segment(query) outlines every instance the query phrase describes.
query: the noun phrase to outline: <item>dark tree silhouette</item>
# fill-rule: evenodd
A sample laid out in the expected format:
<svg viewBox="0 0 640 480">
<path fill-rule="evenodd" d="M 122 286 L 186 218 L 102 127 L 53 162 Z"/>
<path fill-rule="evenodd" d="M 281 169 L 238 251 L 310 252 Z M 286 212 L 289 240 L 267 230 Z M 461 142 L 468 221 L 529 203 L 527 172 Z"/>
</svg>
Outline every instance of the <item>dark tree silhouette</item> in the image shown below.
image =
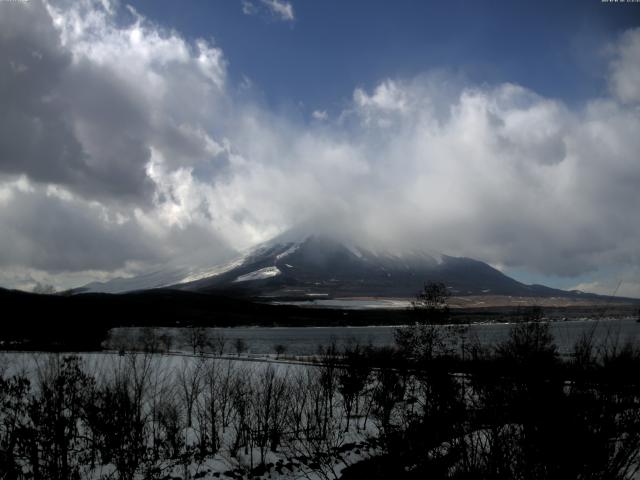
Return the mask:
<svg viewBox="0 0 640 480">
<path fill-rule="evenodd" d="M 241 338 L 236 338 L 234 342 L 234 348 L 238 356 L 247 351 L 248 347 L 247 344 L 245 340 Z"/>
<path fill-rule="evenodd" d="M 414 311 L 418 316 L 418 320 L 422 323 L 442 323 L 449 318 L 449 310 L 448 301 L 450 296 L 450 292 L 444 283 L 440 282 L 430 282 L 425 284 L 422 291 L 418 293 L 415 299 L 411 304 Z"/>
<path fill-rule="evenodd" d="M 285 345 L 281 344 L 277 344 L 274 346 L 274 350 L 278 358 L 285 353 L 287 349 Z"/>
</svg>

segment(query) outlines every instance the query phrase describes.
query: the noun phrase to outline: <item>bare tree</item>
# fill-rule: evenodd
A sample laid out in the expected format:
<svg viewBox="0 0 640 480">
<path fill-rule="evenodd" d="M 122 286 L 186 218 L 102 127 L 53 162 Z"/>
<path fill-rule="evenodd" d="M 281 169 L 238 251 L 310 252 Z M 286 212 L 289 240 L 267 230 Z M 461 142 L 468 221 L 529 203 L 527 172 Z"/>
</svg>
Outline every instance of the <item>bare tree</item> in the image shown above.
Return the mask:
<svg viewBox="0 0 640 480">
<path fill-rule="evenodd" d="M 78 356 L 61 357 L 56 355 L 49 357 L 48 361 L 39 371 L 39 394 L 33 397 L 29 408 L 30 416 L 34 426 L 32 439 L 34 450 L 32 461 L 34 476 L 55 479 L 79 478 L 81 466 L 89 462 L 88 453 L 87 437 L 82 434 L 83 426 L 87 421 L 87 412 L 85 408 L 89 403 L 88 398 L 92 396 L 95 381 L 83 371 L 81 362 Z"/>
<path fill-rule="evenodd" d="M 252 433 L 260 452 L 260 464 L 264 466 L 266 453 L 268 448 L 272 451 L 276 451 L 282 439 L 288 413 L 288 405 L 287 398 L 290 388 L 287 379 L 287 374 L 277 374 L 273 365 L 269 364 L 259 375 L 254 393 L 252 408 L 255 416 L 255 429 Z"/>
<path fill-rule="evenodd" d="M 179 387 L 180 394 L 186 413 L 186 426 L 189 430 L 193 425 L 193 411 L 196 400 L 200 394 L 202 386 L 202 378 L 204 371 L 204 362 L 201 358 L 194 362 L 190 359 L 183 359 L 182 365 L 180 366 L 176 376 Z"/>
<path fill-rule="evenodd" d="M 144 327 L 139 331 L 138 342 L 144 352 L 153 353 L 165 352 L 170 349 L 172 342 L 172 336 L 167 332 L 163 332 L 159 329 L 154 327 Z"/>
<path fill-rule="evenodd" d="M 220 360 L 208 359 L 203 367 L 202 390 L 196 404 L 201 440 L 200 444 L 202 452 L 206 451 L 215 454 L 223 447 L 223 440 L 227 431 L 235 417 L 234 401 L 238 399 L 238 394 L 233 390 L 240 385 L 236 377 L 246 374 L 242 369 L 236 369 L 234 363 L 229 360 L 224 361 Z"/>
<path fill-rule="evenodd" d="M 247 351 L 248 347 L 248 346 L 245 340 L 239 337 L 234 340 L 234 348 L 238 356 L 239 356 L 246 351 Z"/>
<path fill-rule="evenodd" d="M 25 441 L 25 434 L 28 430 L 26 426 L 29 405 L 28 396 L 31 386 L 27 377 L 15 376 L 5 379 L 0 373 L 0 478 L 6 479 L 19 478 L 20 465 L 29 457 L 21 458 L 19 443 Z"/>
<path fill-rule="evenodd" d="M 443 323 L 449 316 L 449 311 L 448 300 L 450 296 L 449 290 L 443 282 L 431 282 L 425 284 L 421 292 L 418 293 L 415 299 L 411 304 L 413 309 L 418 315 L 418 320 L 422 323 Z"/>
<path fill-rule="evenodd" d="M 146 452 L 145 446 L 148 436 L 149 422 L 136 391 L 131 370 L 131 363 L 124 368 L 118 370 L 112 379 L 99 389 L 98 394 L 90 409 L 90 425 L 103 463 L 113 463 L 120 479 L 127 480 L 133 480 L 136 473 L 140 471 L 145 460 Z"/>
<path fill-rule="evenodd" d="M 328 400 L 327 395 L 334 395 L 320 370 L 307 370 L 307 376 L 299 377 L 295 384 L 295 389 L 300 391 L 295 396 L 302 404 L 291 406 L 292 418 L 297 421 L 298 410 L 302 410 L 301 421 L 301 428 L 293 430 L 287 438 L 287 448 L 291 455 L 297 456 L 301 461 L 300 469 L 303 474 L 309 478 L 323 478 L 329 480 L 339 479 L 341 469 L 348 464 L 348 459 L 342 452 L 341 448 L 345 441 L 344 427 L 341 416 L 332 411 L 329 406 L 334 402 Z M 304 382 L 298 381 L 304 378 Z"/>
<path fill-rule="evenodd" d="M 371 371 L 371 367 L 368 359 L 360 346 L 356 344 L 345 348 L 343 359 L 343 367 L 340 368 L 338 376 L 338 388 L 342 396 L 343 402 L 343 406 L 346 417 L 345 431 L 348 431 L 353 411 L 357 413 L 360 395 L 367 384 Z"/>
<path fill-rule="evenodd" d="M 189 347 L 191 348 L 194 355 L 203 353 L 208 345 L 208 341 L 207 330 L 203 327 L 192 326 L 183 330 L 183 337 Z"/>
<path fill-rule="evenodd" d="M 229 451 L 232 457 L 237 457 L 240 448 L 244 447 L 246 456 L 248 455 L 251 447 L 251 434 L 252 424 L 251 411 L 252 381 L 248 374 L 242 374 L 239 372 L 234 378 L 232 389 L 231 388 L 234 408 L 234 412 L 231 425 L 235 435 L 232 443 L 229 447 Z"/>
<path fill-rule="evenodd" d="M 158 404 L 156 420 L 158 425 L 159 434 L 157 440 L 159 448 L 159 458 L 166 458 L 174 460 L 178 459 L 183 452 L 186 444 L 186 440 L 183 435 L 183 422 L 181 416 L 180 405 L 172 396 L 168 396 L 161 399 Z"/>
<path fill-rule="evenodd" d="M 290 400 L 289 417 L 288 415 L 289 428 L 294 438 L 298 438 L 304 425 L 305 416 L 308 407 L 307 403 L 310 399 L 308 388 L 311 382 L 309 378 L 313 371 L 309 369 L 295 371 L 291 379 Z"/>
<path fill-rule="evenodd" d="M 394 333 L 396 343 L 404 357 L 415 362 L 427 362 L 437 357 L 453 353 L 449 339 L 449 330 L 440 325 L 421 323 L 414 324 L 397 328 Z"/>
<path fill-rule="evenodd" d="M 230 408 L 229 401 L 229 386 L 228 381 L 225 385 L 225 378 L 222 370 L 218 365 L 217 360 L 209 359 L 204 366 L 202 391 L 202 395 L 198 398 L 197 408 L 200 426 L 202 431 L 201 436 L 204 440 L 201 444 L 206 451 L 215 454 L 221 446 L 221 439 L 224 433 L 224 428 L 223 419 L 225 410 Z"/>
<path fill-rule="evenodd" d="M 281 344 L 277 344 L 274 346 L 274 350 L 278 358 L 286 352 L 287 348 L 285 345 Z"/>
<path fill-rule="evenodd" d="M 218 330 L 217 329 L 209 339 L 209 343 L 211 344 L 214 353 L 220 356 L 224 354 L 225 348 L 227 343 L 227 339 L 224 333 Z"/>
<path fill-rule="evenodd" d="M 522 321 L 514 325 L 509 334 L 509 338 L 495 348 L 499 356 L 518 365 L 550 364 L 554 364 L 558 359 L 557 347 L 548 322 L 542 321 L 543 315 L 542 310 L 538 306 L 522 311 Z"/>
</svg>

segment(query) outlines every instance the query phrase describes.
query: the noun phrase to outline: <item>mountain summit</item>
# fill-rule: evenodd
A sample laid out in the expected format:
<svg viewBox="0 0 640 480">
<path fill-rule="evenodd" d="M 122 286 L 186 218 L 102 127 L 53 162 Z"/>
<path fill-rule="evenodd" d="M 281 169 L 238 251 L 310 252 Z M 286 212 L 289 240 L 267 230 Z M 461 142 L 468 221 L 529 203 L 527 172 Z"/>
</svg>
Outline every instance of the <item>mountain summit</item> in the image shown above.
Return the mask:
<svg viewBox="0 0 640 480">
<path fill-rule="evenodd" d="M 468 258 L 439 255 L 426 251 L 403 251 L 376 250 L 344 243 L 324 235 L 311 235 L 299 240 L 284 236 L 259 246 L 227 268 L 213 275 L 173 285 L 178 288 L 196 291 L 209 291 L 228 290 L 274 297 L 413 297 L 428 282 L 445 282 L 453 296 L 478 295 L 504 295 L 523 296 L 574 295 L 570 293 L 541 286 L 525 285 L 507 276 L 485 263 Z"/>
</svg>

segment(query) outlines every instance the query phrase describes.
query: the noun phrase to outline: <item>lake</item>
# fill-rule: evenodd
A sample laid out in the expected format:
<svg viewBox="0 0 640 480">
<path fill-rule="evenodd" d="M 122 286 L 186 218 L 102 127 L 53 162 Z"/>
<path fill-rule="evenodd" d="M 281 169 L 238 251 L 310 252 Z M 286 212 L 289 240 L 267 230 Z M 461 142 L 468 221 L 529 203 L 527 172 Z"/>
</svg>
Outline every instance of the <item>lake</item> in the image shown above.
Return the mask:
<svg viewBox="0 0 640 480">
<path fill-rule="evenodd" d="M 227 349 L 232 349 L 233 340 L 240 338 L 246 342 L 250 354 L 269 354 L 274 352 L 274 346 L 280 344 L 286 346 L 288 354 L 307 355 L 316 353 L 319 345 L 329 345 L 334 339 L 339 345 L 354 341 L 363 344 L 370 344 L 374 346 L 393 345 L 395 326 L 373 326 L 369 327 L 244 327 L 208 329 L 214 334 L 221 333 L 227 340 Z M 628 339 L 633 340 L 640 338 L 640 324 L 631 318 L 626 319 L 578 320 L 551 323 L 551 329 L 556 340 L 560 353 L 565 354 L 570 352 L 575 342 L 584 334 L 593 330 L 596 343 L 607 340 L 612 341 L 616 339 L 623 341 Z M 476 336 L 482 345 L 489 346 L 494 345 L 508 338 L 512 324 L 474 324 L 469 326 L 468 337 Z"/>
</svg>

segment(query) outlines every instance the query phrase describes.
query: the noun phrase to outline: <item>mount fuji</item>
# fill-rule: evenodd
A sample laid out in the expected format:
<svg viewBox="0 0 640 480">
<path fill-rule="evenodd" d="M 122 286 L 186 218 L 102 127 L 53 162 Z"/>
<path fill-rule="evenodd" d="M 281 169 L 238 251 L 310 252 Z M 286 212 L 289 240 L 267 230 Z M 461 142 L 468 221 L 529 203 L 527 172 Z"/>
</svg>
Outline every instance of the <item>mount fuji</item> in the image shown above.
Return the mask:
<svg viewBox="0 0 640 480">
<path fill-rule="evenodd" d="M 540 285 L 527 285 L 519 282 L 487 264 L 470 258 L 442 255 L 426 250 L 393 251 L 368 248 L 342 241 L 323 234 L 299 235 L 289 232 L 254 248 L 223 265 L 161 269 L 143 276 L 89 284 L 76 291 L 117 293 L 157 288 L 168 288 L 207 293 L 225 293 L 277 298 L 405 297 L 412 297 L 428 282 L 444 282 L 453 296 L 486 295 L 498 295 L 528 297 L 585 297 L 582 292 L 558 290 Z"/>
</svg>

